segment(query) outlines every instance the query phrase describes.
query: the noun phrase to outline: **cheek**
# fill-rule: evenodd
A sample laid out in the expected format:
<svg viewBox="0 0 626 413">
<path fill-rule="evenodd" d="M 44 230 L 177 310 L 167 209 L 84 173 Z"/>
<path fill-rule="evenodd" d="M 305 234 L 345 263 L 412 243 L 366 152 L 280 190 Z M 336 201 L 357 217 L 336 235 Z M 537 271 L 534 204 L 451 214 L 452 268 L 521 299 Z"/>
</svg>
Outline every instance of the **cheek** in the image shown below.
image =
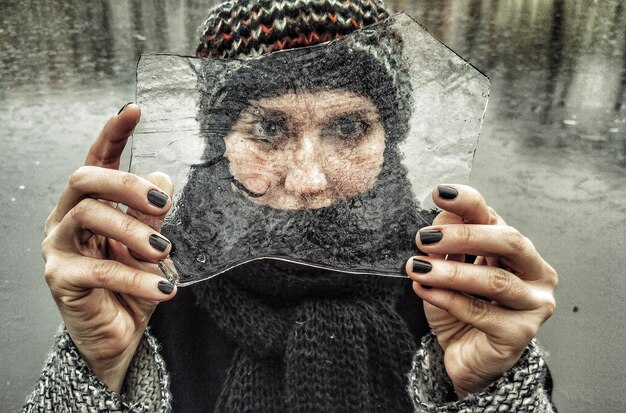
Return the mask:
<svg viewBox="0 0 626 413">
<path fill-rule="evenodd" d="M 276 156 L 270 151 L 264 151 L 259 149 L 256 143 L 243 139 L 230 138 L 226 140 L 226 147 L 225 156 L 229 161 L 230 171 L 234 178 L 243 184 L 252 191 L 258 193 L 265 193 L 271 188 L 275 186 L 280 179 L 280 175 L 276 167 Z"/>
<path fill-rule="evenodd" d="M 332 156 L 327 158 L 327 162 L 328 166 L 327 171 L 331 171 L 330 178 L 336 191 L 338 196 L 344 197 L 357 195 L 365 192 L 371 189 L 374 185 L 380 172 L 382 166 L 384 155 L 384 141 L 374 141 L 365 143 L 350 149 L 335 149 Z"/>
</svg>

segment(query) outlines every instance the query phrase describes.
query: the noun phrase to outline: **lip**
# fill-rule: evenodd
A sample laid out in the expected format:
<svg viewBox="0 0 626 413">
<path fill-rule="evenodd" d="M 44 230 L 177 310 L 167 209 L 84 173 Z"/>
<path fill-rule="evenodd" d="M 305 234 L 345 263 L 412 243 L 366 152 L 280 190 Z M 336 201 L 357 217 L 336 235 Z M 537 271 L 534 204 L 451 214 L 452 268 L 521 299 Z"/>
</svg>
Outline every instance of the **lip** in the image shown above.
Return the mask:
<svg viewBox="0 0 626 413">
<path fill-rule="evenodd" d="M 307 210 L 320 209 L 329 207 L 337 201 L 337 200 L 330 199 L 326 197 L 321 199 L 314 199 L 308 198 L 303 198 L 303 201 L 293 209 L 300 210 Z"/>
</svg>

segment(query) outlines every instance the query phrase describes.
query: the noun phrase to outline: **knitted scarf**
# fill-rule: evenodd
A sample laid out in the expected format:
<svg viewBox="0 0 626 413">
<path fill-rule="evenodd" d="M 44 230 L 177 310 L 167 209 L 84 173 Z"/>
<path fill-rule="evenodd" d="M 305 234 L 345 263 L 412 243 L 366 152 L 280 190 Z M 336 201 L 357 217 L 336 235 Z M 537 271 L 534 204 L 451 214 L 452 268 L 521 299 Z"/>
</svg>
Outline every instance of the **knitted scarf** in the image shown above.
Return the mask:
<svg viewBox="0 0 626 413">
<path fill-rule="evenodd" d="M 413 410 L 406 388 L 408 371 L 417 346 L 404 321 L 395 308 L 404 287 L 402 280 L 332 273 L 278 261 L 264 261 L 243 265 L 194 288 L 199 306 L 205 307 L 215 323 L 237 346 L 229 371 L 215 410 L 221 412 L 408 412 Z M 211 11 L 203 29 L 203 35 L 196 54 L 200 57 L 223 58 L 257 56 L 271 51 L 316 44 L 333 39 L 388 17 L 387 13 L 379 0 L 237 0 L 225 2 Z M 185 261 L 194 263 L 194 248 L 209 248 L 217 239 L 210 226 L 214 219 L 226 219 L 225 214 L 240 214 L 236 219 L 253 232 L 256 221 L 245 219 L 244 206 L 225 208 L 214 218 L 203 204 L 208 188 L 230 187 L 219 182 L 228 180 L 227 167 L 221 162 L 223 133 L 229 129 L 248 99 L 281 94 L 280 84 L 254 81 L 246 78 L 244 67 L 224 89 L 234 96 L 229 99 L 210 100 L 218 92 L 202 89 L 204 110 L 210 116 L 200 120 L 207 138 L 206 164 L 193 167 L 180 205 L 193 205 L 197 212 L 180 209 L 178 215 L 181 224 L 163 230 L 172 239 L 185 239 L 187 234 L 200 233 L 205 239 L 196 239 L 180 253 L 189 255 Z M 406 105 L 408 87 L 390 52 L 382 51 L 363 61 L 362 74 L 345 58 L 331 60 L 333 68 L 342 67 L 349 75 L 337 78 L 341 82 L 333 88 L 355 90 L 365 96 L 370 92 L 349 79 L 371 79 L 372 83 L 397 91 L 396 98 L 388 102 L 371 97 L 381 112 L 389 145 L 385 151 L 385 163 L 377 188 L 362 198 L 387 202 L 398 197 L 384 191 L 410 191 L 395 145 L 405 135 L 410 105 Z M 409 194 L 394 207 L 402 216 L 386 213 L 389 224 L 381 225 L 362 216 L 360 238 L 379 237 L 396 254 L 405 254 L 409 250 L 414 231 L 425 224 Z M 307 76 L 320 85 L 330 85 L 326 66 L 321 65 L 311 73 L 307 66 Z M 325 248 L 330 242 L 316 240 L 321 250 L 331 250 L 345 257 L 349 251 L 345 247 L 359 243 L 347 242 Z M 226 124 L 212 125 L 212 111 L 218 111 L 228 100 Z M 361 54 L 376 39 L 363 35 Z M 353 51 L 339 46 L 333 49 L 336 57 Z M 213 80 L 200 77 L 199 86 L 216 84 Z M 232 193 L 215 198 L 228 200 Z M 341 233 L 336 233 L 337 242 L 341 242 Z M 255 84 L 260 90 L 245 86 Z M 242 96 L 236 94 L 243 85 Z"/>
<path fill-rule="evenodd" d="M 350 276 L 308 271 L 293 264 L 267 262 L 243 268 L 205 283 L 197 291 L 199 304 L 205 307 L 219 328 L 238 345 L 225 383 L 215 409 L 219 412 L 408 412 L 413 409 L 406 390 L 406 378 L 417 345 L 395 307 L 403 286 L 396 280 L 379 277 Z"/>
</svg>

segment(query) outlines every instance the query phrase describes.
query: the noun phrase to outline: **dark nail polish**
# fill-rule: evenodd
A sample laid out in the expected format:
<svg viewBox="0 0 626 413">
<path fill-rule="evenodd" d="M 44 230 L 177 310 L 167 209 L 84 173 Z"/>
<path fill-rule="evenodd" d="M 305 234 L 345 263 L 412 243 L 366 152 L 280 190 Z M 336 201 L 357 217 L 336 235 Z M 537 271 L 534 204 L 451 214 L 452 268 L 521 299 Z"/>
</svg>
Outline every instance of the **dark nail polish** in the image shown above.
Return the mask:
<svg viewBox="0 0 626 413">
<path fill-rule="evenodd" d="M 432 289 L 432 286 L 420 284 L 423 289 Z"/>
<path fill-rule="evenodd" d="M 149 238 L 149 242 L 151 246 L 159 251 L 163 252 L 170 244 L 168 240 L 161 236 L 155 234 L 151 234 Z"/>
<path fill-rule="evenodd" d="M 454 199 L 458 196 L 458 191 L 454 188 L 442 185 L 438 186 L 439 197 L 443 199 L 450 200 Z"/>
<path fill-rule="evenodd" d="M 164 193 L 154 189 L 150 189 L 148 192 L 147 197 L 148 201 L 152 204 L 160 208 L 164 207 L 167 202 L 169 198 L 167 194 Z"/>
<path fill-rule="evenodd" d="M 160 281 L 158 284 L 158 288 L 162 293 L 167 295 L 171 293 L 174 289 L 174 285 L 167 281 Z"/>
<path fill-rule="evenodd" d="M 420 231 L 420 239 L 421 243 L 425 245 L 432 244 L 438 242 L 442 239 L 443 235 L 441 231 L 435 230 L 431 230 L 429 231 Z"/>
<path fill-rule="evenodd" d="M 120 115 L 126 108 L 126 107 L 132 103 L 134 102 L 130 102 L 126 103 L 118 112 L 117 115 Z"/>
<path fill-rule="evenodd" d="M 419 260 L 417 259 L 413 259 L 412 262 L 412 271 L 415 273 L 428 273 L 432 268 L 432 264 L 426 261 Z"/>
</svg>

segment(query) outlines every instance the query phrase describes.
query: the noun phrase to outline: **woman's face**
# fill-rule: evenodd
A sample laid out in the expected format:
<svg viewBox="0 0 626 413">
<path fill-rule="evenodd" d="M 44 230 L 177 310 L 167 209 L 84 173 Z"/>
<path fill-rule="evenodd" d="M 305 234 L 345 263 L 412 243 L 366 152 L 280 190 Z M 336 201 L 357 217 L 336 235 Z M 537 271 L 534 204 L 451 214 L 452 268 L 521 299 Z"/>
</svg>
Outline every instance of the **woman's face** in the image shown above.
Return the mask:
<svg viewBox="0 0 626 413">
<path fill-rule="evenodd" d="M 349 198 L 365 192 L 372 188 L 382 167 L 385 144 L 385 133 L 376 106 L 367 98 L 353 92 L 342 90 L 289 93 L 252 102 L 242 113 L 225 139 L 225 154 L 230 164 L 230 171 L 234 177 L 233 188 L 255 203 L 278 209 L 300 210 L 321 208 L 329 206 L 338 200 Z"/>
</svg>

